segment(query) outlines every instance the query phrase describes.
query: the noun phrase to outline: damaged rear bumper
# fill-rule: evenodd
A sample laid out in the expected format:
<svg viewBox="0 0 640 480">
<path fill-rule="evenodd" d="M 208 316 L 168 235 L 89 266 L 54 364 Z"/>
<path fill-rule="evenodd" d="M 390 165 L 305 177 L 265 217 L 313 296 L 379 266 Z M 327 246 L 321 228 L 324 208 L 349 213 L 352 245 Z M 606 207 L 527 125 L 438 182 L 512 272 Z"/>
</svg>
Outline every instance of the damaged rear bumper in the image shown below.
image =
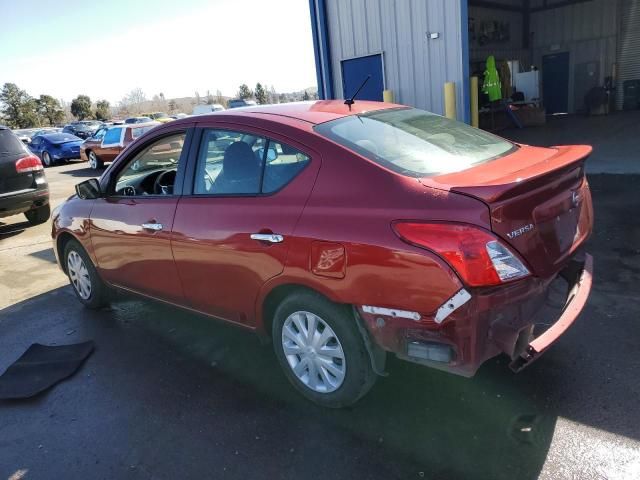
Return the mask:
<svg viewBox="0 0 640 480">
<path fill-rule="evenodd" d="M 575 321 L 583 309 L 586 303 L 592 287 L 593 269 L 593 259 L 591 255 L 585 254 L 585 261 L 581 270 L 577 270 L 574 274 L 574 278 L 566 278 L 571 284 L 569 294 L 561 315 L 555 323 L 541 335 L 536 338 L 510 363 L 510 367 L 514 372 L 518 372 L 533 362 L 559 338 Z"/>
<path fill-rule="evenodd" d="M 444 321 L 438 321 L 436 313 L 420 316 L 419 320 L 399 315 L 385 315 L 384 311 L 357 310 L 374 344 L 404 360 L 468 377 L 473 376 L 481 365 L 489 359 L 503 353 L 511 357 L 511 367 L 516 373 L 534 361 L 560 337 L 576 320 L 586 303 L 592 286 L 593 258 L 584 252 L 575 255 L 558 274 L 550 278 L 531 278 L 504 286 L 471 290 L 469 299 L 448 315 Z"/>
</svg>

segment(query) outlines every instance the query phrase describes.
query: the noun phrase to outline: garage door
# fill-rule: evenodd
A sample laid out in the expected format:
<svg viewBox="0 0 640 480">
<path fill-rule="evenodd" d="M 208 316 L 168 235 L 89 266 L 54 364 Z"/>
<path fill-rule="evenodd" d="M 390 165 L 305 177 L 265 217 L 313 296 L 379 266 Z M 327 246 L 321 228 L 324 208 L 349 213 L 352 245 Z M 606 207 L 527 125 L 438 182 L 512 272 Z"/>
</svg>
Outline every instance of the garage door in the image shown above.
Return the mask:
<svg viewBox="0 0 640 480">
<path fill-rule="evenodd" d="M 618 110 L 622 109 L 624 100 L 624 82 L 630 80 L 640 80 L 640 0 L 623 0 L 621 14 L 621 30 L 618 45 L 618 62 L 616 101 Z"/>
</svg>

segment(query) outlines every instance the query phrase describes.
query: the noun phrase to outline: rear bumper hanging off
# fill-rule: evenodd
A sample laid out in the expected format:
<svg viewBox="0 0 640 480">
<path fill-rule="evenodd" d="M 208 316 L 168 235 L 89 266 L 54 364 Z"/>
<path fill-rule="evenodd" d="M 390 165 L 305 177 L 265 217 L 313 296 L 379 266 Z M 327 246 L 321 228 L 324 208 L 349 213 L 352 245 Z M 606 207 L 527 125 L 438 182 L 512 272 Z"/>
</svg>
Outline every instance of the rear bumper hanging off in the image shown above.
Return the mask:
<svg viewBox="0 0 640 480">
<path fill-rule="evenodd" d="M 525 348 L 523 352 L 510 363 L 510 367 L 514 372 L 518 372 L 533 362 L 561 336 L 575 321 L 586 304 L 592 286 L 593 268 L 593 259 L 591 255 L 585 253 L 585 258 L 584 265 L 581 271 L 577 271 L 573 279 L 569 279 L 571 287 L 562 314 L 554 324 L 540 336 L 536 338 Z"/>
</svg>

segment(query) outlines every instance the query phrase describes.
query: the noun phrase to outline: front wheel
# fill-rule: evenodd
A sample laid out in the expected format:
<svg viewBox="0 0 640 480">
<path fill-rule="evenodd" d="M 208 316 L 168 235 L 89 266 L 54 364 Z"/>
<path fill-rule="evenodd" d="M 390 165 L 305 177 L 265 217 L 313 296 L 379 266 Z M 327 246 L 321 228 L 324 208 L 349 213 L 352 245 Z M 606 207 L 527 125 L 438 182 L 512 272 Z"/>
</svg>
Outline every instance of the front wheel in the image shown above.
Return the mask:
<svg viewBox="0 0 640 480">
<path fill-rule="evenodd" d="M 38 225 L 44 223 L 49 219 L 50 215 L 50 205 L 48 204 L 25 212 L 25 215 L 28 221 L 31 225 Z"/>
<path fill-rule="evenodd" d="M 64 249 L 64 259 L 66 267 L 66 272 L 76 295 L 81 302 L 87 307 L 93 309 L 98 309 L 108 304 L 106 287 L 99 276 L 93 264 L 82 246 L 75 240 L 69 240 Z"/>
<path fill-rule="evenodd" d="M 369 391 L 376 379 L 362 336 L 355 323 L 357 321 L 348 308 L 333 303 L 321 296 L 311 292 L 295 293 L 286 298 L 276 310 L 273 325 L 273 344 L 277 358 L 288 379 L 299 392 L 318 405 L 333 408 L 339 408 L 352 405 Z"/>
<path fill-rule="evenodd" d="M 104 167 L 104 164 L 97 156 L 93 151 L 89 151 L 88 155 L 89 163 L 90 167 L 95 170 L 96 170 L 100 169 Z"/>
</svg>

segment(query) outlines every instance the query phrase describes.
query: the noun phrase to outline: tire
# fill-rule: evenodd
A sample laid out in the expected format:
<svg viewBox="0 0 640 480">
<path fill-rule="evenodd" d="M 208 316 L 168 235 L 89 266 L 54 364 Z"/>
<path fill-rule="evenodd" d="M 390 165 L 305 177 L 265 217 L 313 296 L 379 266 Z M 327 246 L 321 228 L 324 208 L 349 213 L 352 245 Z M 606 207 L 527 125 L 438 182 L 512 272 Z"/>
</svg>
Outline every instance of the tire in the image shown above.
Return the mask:
<svg viewBox="0 0 640 480">
<path fill-rule="evenodd" d="M 24 213 L 28 221 L 32 225 L 38 225 L 47 222 L 50 216 L 50 205 L 48 204 L 43 206 L 30 210 Z"/>
<path fill-rule="evenodd" d="M 92 262 L 83 247 L 75 240 L 69 240 L 65 246 L 63 259 L 66 272 L 74 292 L 80 301 L 86 307 L 92 309 L 98 309 L 108 305 L 108 294 L 107 287 L 99 276 Z"/>
<path fill-rule="evenodd" d="M 278 307 L 275 312 L 272 331 L 275 354 L 285 374 L 294 387 L 306 398 L 323 407 L 340 408 L 354 404 L 371 389 L 377 377 L 372 369 L 370 358 L 355 319 L 348 308 L 333 303 L 318 294 L 311 292 L 302 292 L 290 295 Z M 314 342 L 308 342 L 308 332 L 315 325 Z M 316 374 L 314 380 L 313 370 Z"/>
<path fill-rule="evenodd" d="M 88 151 L 88 156 L 89 166 L 94 170 L 96 170 L 104 168 L 104 162 L 98 158 L 96 154 L 92 151 Z"/>
<path fill-rule="evenodd" d="M 45 168 L 46 167 L 50 167 L 54 165 L 54 163 L 50 155 L 47 151 L 44 151 L 42 154 L 42 160 Z"/>
</svg>

